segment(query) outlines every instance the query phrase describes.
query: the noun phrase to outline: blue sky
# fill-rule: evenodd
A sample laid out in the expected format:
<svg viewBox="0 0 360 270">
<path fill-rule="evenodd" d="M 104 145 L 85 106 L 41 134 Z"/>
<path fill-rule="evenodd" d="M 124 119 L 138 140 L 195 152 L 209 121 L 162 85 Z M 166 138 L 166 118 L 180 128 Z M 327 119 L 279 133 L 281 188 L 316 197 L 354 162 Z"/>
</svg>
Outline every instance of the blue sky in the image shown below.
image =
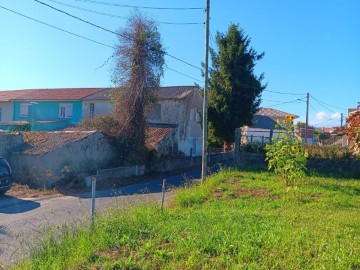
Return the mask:
<svg viewBox="0 0 360 270">
<path fill-rule="evenodd" d="M 259 52 L 265 51 L 265 57 L 257 65 L 255 69 L 257 74 L 264 72 L 268 86 L 263 95 L 262 107 L 270 107 L 299 115 L 301 121 L 305 121 L 306 103 L 297 99 L 304 100 L 307 92 L 311 95 L 309 113 L 310 124 L 318 126 L 331 126 L 340 125 L 340 112 L 347 116 L 347 108 L 356 106 L 360 98 L 360 15 L 360 0 L 305 0 L 301 1 L 289 0 L 212 0 L 210 11 L 210 46 L 215 46 L 214 40 L 217 31 L 225 32 L 230 23 L 238 23 L 252 39 L 252 46 Z M 113 53 L 113 49 L 71 35 L 30 20 L 0 8 L 0 90 L 9 90 L 34 88 L 87 87 L 103 87 L 112 86 L 111 79 L 113 64 L 111 60 L 105 63 Z M 203 61 L 204 55 L 204 10 L 166 10 L 140 9 L 159 22 L 196 22 L 201 23 L 196 25 L 177 25 L 159 24 L 159 30 L 168 53 L 197 66 Z M 98 29 L 48 8 L 32 0 L 0 0 L 1 6 L 63 29 L 110 46 L 116 45 L 117 39 L 115 35 Z M 192 85 L 196 82 L 202 84 L 201 71 L 166 56 L 167 68 L 161 85 Z M 126 19 L 104 16 L 69 7 L 47 0 L 40 0 L 46 3 L 108 29 L 115 31 L 125 25 Z M 162 0 L 98 0 L 103 2 L 127 5 L 159 7 L 205 7 L 205 0 L 166 1 Z M 132 11 L 128 8 L 91 3 L 86 0 L 55 0 L 62 3 L 99 12 L 111 14 L 125 18 Z M 177 73 L 173 70 L 184 74 L 192 78 Z M 281 94 L 275 92 L 290 93 Z"/>
</svg>

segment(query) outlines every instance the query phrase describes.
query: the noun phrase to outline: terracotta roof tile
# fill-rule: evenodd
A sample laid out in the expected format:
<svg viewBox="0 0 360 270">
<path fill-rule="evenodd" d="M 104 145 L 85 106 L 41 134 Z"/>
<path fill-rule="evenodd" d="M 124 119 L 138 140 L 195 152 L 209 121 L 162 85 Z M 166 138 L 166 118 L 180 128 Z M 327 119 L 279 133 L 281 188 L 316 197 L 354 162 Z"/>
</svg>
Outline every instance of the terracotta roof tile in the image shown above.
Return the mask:
<svg viewBox="0 0 360 270">
<path fill-rule="evenodd" d="M 24 151 L 24 154 L 33 155 L 42 155 L 53 151 L 68 144 L 82 139 L 96 132 L 96 131 L 63 131 L 59 132 L 23 132 L 24 144 L 28 145 L 28 149 Z"/>
<path fill-rule="evenodd" d="M 158 143 L 159 143 L 164 139 L 165 139 L 167 135 L 171 133 L 176 127 L 176 125 L 160 125 L 162 124 L 158 125 L 150 126 L 147 131 L 146 138 L 146 144 L 150 149 L 154 149 Z"/>
<path fill-rule="evenodd" d="M 261 108 L 254 114 L 256 115 L 260 115 L 267 116 L 273 118 L 285 118 L 285 116 L 291 114 L 286 112 L 285 112 L 271 108 Z M 297 118 L 300 116 L 294 115 L 296 119 Z"/>
<path fill-rule="evenodd" d="M 0 91 L 0 102 L 4 102 L 9 101 L 13 99 L 15 99 L 25 94 L 31 93 L 34 90 L 12 90 L 8 91 Z"/>
<path fill-rule="evenodd" d="M 157 97 L 160 99 L 182 99 L 186 97 L 190 94 L 195 90 L 198 91 L 198 88 L 195 86 L 172 86 L 168 87 L 160 87 L 157 91 Z M 112 90 L 116 88 L 108 88 L 93 94 L 83 99 L 86 100 L 109 100 L 111 91 Z"/>
<path fill-rule="evenodd" d="M 32 89 L 20 90 L 4 91 L 0 91 L 0 101 L 19 100 L 80 100 L 88 96 L 97 93 L 105 88 L 55 88 L 53 89 Z"/>
</svg>

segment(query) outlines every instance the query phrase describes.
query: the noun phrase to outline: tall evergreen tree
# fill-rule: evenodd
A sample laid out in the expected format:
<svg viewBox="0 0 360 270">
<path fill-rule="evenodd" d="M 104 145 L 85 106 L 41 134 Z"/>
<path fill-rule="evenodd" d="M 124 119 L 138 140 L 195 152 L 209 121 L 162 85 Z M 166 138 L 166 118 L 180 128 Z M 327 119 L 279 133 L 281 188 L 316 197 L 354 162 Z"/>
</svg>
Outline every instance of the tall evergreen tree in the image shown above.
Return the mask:
<svg viewBox="0 0 360 270">
<path fill-rule="evenodd" d="M 218 53 L 214 48 L 210 49 L 212 64 L 210 71 L 209 104 L 209 138 L 210 144 L 222 144 L 227 145 L 234 142 L 234 132 L 236 128 L 251 123 L 253 115 L 259 108 L 261 93 L 267 87 L 261 83 L 265 75 L 255 76 L 254 71 L 255 63 L 264 57 L 264 53 L 257 53 L 250 45 L 251 40 L 237 24 L 231 24 L 226 34 L 223 34 L 218 32 L 216 36 L 216 43 L 218 47 Z"/>
</svg>

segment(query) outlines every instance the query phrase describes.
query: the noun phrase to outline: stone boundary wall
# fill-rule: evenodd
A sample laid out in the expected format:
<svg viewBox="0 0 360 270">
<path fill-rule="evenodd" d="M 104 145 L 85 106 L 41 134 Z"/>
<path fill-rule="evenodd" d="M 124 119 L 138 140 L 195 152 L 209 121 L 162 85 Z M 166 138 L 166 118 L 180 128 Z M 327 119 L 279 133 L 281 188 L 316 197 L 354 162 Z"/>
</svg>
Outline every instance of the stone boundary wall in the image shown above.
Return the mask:
<svg viewBox="0 0 360 270">
<path fill-rule="evenodd" d="M 161 172 L 159 173 L 169 172 L 177 170 L 185 170 L 190 168 L 193 166 L 197 166 L 201 165 L 202 159 L 201 155 L 196 157 L 171 158 L 155 162 L 145 168 L 145 166 L 131 166 L 114 168 L 108 169 L 98 170 L 96 175 L 90 176 L 85 177 L 85 184 L 90 187 L 92 178 L 95 177 L 97 181 L 106 181 L 115 180 L 121 182 L 122 179 L 135 176 L 141 176 L 148 173 Z M 212 154 L 208 158 L 209 164 L 213 164 L 219 162 L 233 160 L 235 155 L 233 151 L 232 152 Z"/>
<path fill-rule="evenodd" d="M 141 166 L 135 165 L 136 166 L 116 167 L 118 168 L 107 169 L 97 170 L 97 172 L 96 177 L 97 181 L 108 181 L 114 179 L 120 179 L 135 176 L 140 176 L 144 175 L 145 171 L 145 166 Z"/>
<path fill-rule="evenodd" d="M 11 150 L 16 147 L 23 144 L 23 137 L 21 133 L 0 133 L 0 157 L 3 157 L 9 161 L 10 161 L 11 154 Z"/>
<path fill-rule="evenodd" d="M 348 175 L 359 175 L 360 180 L 360 160 L 352 159 L 321 159 L 309 158 L 307 164 L 307 170 L 312 171 L 323 173 L 336 173 Z M 267 161 L 265 161 L 265 154 L 251 153 L 240 152 L 237 156 L 235 160 L 235 165 L 244 168 L 249 167 L 267 169 Z"/>
</svg>

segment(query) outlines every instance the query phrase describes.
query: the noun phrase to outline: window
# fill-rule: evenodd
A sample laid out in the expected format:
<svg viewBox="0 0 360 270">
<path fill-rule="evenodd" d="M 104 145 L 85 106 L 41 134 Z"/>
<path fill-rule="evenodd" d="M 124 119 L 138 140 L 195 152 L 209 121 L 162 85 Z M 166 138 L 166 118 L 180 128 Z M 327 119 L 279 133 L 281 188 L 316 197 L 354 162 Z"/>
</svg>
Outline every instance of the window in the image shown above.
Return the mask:
<svg viewBox="0 0 360 270">
<path fill-rule="evenodd" d="M 72 117 L 73 105 L 74 104 L 59 104 L 59 118 L 70 118 Z"/>
<path fill-rule="evenodd" d="M 90 118 L 94 118 L 95 114 L 95 104 L 94 103 L 90 103 L 90 108 L 89 106 L 90 113 L 89 114 Z"/>
<path fill-rule="evenodd" d="M 197 118 L 197 110 L 195 109 L 190 109 L 189 117 L 189 121 L 192 122 L 196 122 Z"/>
<path fill-rule="evenodd" d="M 23 103 L 21 104 L 20 105 L 20 117 L 28 117 L 29 109 L 29 104 L 27 103 Z"/>
<path fill-rule="evenodd" d="M 161 120 L 161 104 L 155 104 L 151 106 L 151 110 L 149 115 L 148 118 L 152 120 Z"/>
</svg>

